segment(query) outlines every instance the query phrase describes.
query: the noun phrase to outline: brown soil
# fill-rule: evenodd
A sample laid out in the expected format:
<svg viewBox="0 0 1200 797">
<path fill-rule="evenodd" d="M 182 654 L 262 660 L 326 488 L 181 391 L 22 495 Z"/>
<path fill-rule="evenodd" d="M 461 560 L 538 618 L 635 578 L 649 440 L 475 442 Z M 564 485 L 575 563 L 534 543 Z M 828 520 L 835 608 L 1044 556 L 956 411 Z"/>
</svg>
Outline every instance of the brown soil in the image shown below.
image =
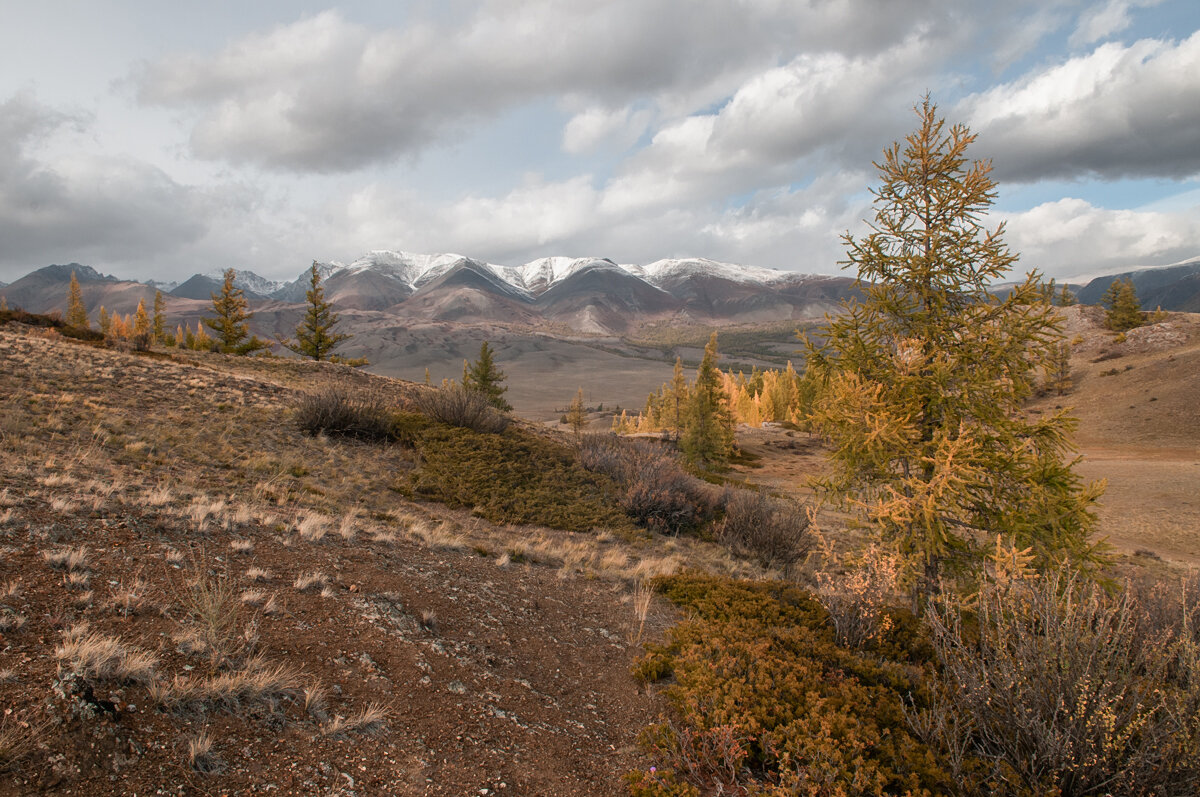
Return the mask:
<svg viewBox="0 0 1200 797">
<path fill-rule="evenodd" d="M 303 437 L 287 423 L 291 384 L 311 375 L 264 364 L 211 356 L 189 364 L 92 348 L 0 327 L 0 613 L 9 623 L 0 637 L 0 759 L 27 739 L 19 760 L 0 775 L 0 794 L 470 794 L 607 795 L 620 792 L 622 774 L 644 764 L 635 737 L 664 707 L 629 675 L 641 636 L 662 630 L 670 615 L 659 606 L 644 624 L 633 609 L 628 581 L 545 556 L 537 564 L 498 553 L 531 530 L 494 529 L 462 513 L 406 502 L 387 488 L 408 455 L 384 447 Z M 65 631 L 80 623 L 123 644 L 156 654 L 158 683 L 247 670 L 251 653 L 296 670 L 296 685 L 270 698 L 171 709 L 156 706 L 148 687 L 94 676 L 72 678 L 72 664 L 55 657 Z M 205 628 L 184 608 L 190 583 L 202 576 L 256 602 L 242 605 L 226 641 L 241 650 L 218 667 L 206 653 L 190 651 L 185 633 Z M 331 734 L 336 717 L 352 718 L 373 704 L 387 710 L 384 726 Z M 201 774 L 189 762 L 188 742 L 205 730 L 211 736 L 215 774 Z M 51 566 L 45 554 L 82 547 L 88 561 L 73 575 Z M 314 514 L 326 519 L 320 539 L 302 537 L 303 520 Z M 311 572 L 325 576 L 326 590 L 300 591 L 296 579 Z M 328 707 L 306 710 L 305 688 L 325 689 Z M 345 370 L 319 369 L 338 379 L 359 379 Z M 604 552 L 618 541 L 588 541 Z M 561 532 L 558 545 L 570 547 L 573 536 Z"/>
</svg>

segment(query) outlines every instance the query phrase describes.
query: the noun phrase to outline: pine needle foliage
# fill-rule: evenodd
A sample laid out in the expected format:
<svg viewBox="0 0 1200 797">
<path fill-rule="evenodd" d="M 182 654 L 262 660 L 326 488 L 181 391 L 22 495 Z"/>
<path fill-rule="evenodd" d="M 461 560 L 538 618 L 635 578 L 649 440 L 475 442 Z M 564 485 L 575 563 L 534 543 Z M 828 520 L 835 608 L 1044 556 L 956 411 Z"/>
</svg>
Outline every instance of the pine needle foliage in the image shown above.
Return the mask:
<svg viewBox="0 0 1200 797">
<path fill-rule="evenodd" d="M 824 346 L 810 345 L 810 367 L 826 380 L 813 419 L 831 443 L 832 474 L 818 484 L 827 496 L 860 509 L 902 556 L 915 598 L 937 592 L 942 576 L 977 571 L 985 542 L 1000 533 L 1032 549 L 1041 568 L 1063 559 L 1095 562 L 1099 556 L 1086 540 L 1094 521 L 1092 507 L 1104 484 L 1084 485 L 1075 473 L 1071 435 L 1077 422 L 1062 412 L 1038 419 L 1021 410 L 1061 340 L 1061 316 L 1043 299 L 1041 279 L 1033 271 L 1003 299 L 988 291 L 1018 260 L 1002 241 L 1003 224 L 989 232 L 980 221 L 995 197 L 989 162 L 967 162 L 966 151 L 975 138 L 964 125 L 946 126 L 928 96 L 917 110 L 920 127 L 901 144 L 890 146 L 877 166 L 883 181 L 875 193 L 876 216 L 865 238 L 844 235 L 849 259 L 843 265 L 856 267 L 862 300 L 850 300 L 839 317 L 826 322 Z"/>
<path fill-rule="evenodd" d="M 310 273 L 310 286 L 306 293 L 307 308 L 304 318 L 296 330 L 296 342 L 285 342 L 286 348 L 303 356 L 318 361 L 331 359 L 333 350 L 352 335 L 334 332 L 333 328 L 338 323 L 339 317 L 333 310 L 332 305 L 325 298 L 317 263 L 313 261 Z"/>
<path fill-rule="evenodd" d="M 243 291 L 234 285 L 235 271 L 231 268 L 224 272 L 221 292 L 211 294 L 214 316 L 201 319 L 204 325 L 216 333 L 221 352 L 232 354 L 245 355 L 268 348 L 268 344 L 249 334 L 248 321 L 252 316 Z"/>
<path fill-rule="evenodd" d="M 502 396 L 508 389 L 503 384 L 506 375 L 494 363 L 494 352 L 485 340 L 481 345 L 479 358 L 468 366 L 464 361 L 463 388 L 484 394 L 491 405 L 502 412 L 511 411 L 512 407 Z"/>
<path fill-rule="evenodd" d="M 1118 332 L 1124 332 L 1142 325 L 1144 321 L 1141 309 L 1141 304 L 1136 294 L 1136 290 L 1131 278 L 1113 280 L 1101 300 L 1102 304 L 1107 308 L 1106 323 L 1109 329 Z"/>
<path fill-rule="evenodd" d="M 575 434 L 579 435 L 587 425 L 587 418 L 586 409 L 584 403 L 584 396 L 582 387 L 580 387 L 574 397 L 569 407 L 565 416 L 567 423 Z"/>
<path fill-rule="evenodd" d="M 733 421 L 720 372 L 717 368 L 718 352 L 717 335 L 714 331 L 706 347 L 697 374 L 696 381 L 690 392 L 684 409 L 683 428 L 679 443 L 685 459 L 690 466 L 698 468 L 711 468 L 724 466 L 732 455 L 734 444 Z"/>
</svg>

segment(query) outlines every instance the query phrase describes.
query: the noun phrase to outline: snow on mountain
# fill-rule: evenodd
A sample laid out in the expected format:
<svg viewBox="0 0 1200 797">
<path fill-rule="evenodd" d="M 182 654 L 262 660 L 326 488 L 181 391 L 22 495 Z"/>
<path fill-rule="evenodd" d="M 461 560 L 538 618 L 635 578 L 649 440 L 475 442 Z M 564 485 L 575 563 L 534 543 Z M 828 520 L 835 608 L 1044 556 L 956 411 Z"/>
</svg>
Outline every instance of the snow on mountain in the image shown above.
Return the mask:
<svg viewBox="0 0 1200 797">
<path fill-rule="evenodd" d="M 799 276 L 791 272 L 719 262 L 705 259 L 665 259 L 646 265 L 619 265 L 608 259 L 591 257 L 575 258 L 562 256 L 544 257 L 519 266 L 505 266 L 483 262 L 452 253 L 431 255 L 385 250 L 373 250 L 348 265 L 328 263 L 328 273 L 321 269 L 324 277 L 368 270 L 396 279 L 415 290 L 439 278 L 458 265 L 468 263 L 477 271 L 486 271 L 513 287 L 536 297 L 555 285 L 584 269 L 609 269 L 637 277 L 657 287 L 668 281 L 697 276 L 711 276 L 738 283 L 770 286 Z"/>
<path fill-rule="evenodd" d="M 755 283 L 765 285 L 770 285 L 798 276 L 793 272 L 785 272 L 772 269 L 719 262 L 701 258 L 689 258 L 685 259 L 663 259 L 643 266 L 635 265 L 625 265 L 621 267 L 657 286 L 669 280 L 697 276 L 714 277 L 740 283 Z"/>
<path fill-rule="evenodd" d="M 234 286 L 245 291 L 263 297 L 267 297 L 288 285 L 289 281 L 279 281 L 267 279 L 251 271 L 234 269 Z M 224 276 L 224 270 L 205 273 L 201 276 L 214 280 L 219 284 L 223 282 Z"/>
</svg>

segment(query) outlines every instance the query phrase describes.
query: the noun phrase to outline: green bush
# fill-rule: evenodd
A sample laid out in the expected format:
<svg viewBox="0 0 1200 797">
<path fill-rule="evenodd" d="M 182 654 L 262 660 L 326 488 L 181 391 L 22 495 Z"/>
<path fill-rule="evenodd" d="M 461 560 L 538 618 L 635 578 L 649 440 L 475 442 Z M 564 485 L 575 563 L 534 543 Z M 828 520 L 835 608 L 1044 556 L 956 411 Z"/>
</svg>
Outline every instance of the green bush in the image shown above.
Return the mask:
<svg viewBox="0 0 1200 797">
<path fill-rule="evenodd" d="M 656 760 L 656 768 L 629 775 L 630 792 L 643 797 L 694 794 L 914 795 L 944 793 L 953 789 L 939 752 L 920 742 L 907 728 L 906 700 L 923 705 L 929 694 L 920 669 L 863 655 L 838 646 L 824 609 L 809 595 L 783 582 L 746 582 L 689 573 L 658 581 L 658 589 L 687 613 L 689 617 L 671 630 L 664 645 L 652 647 L 634 670 L 644 677 L 674 677 L 665 691 L 675 710 L 675 719 L 648 729 L 643 738 Z"/>
<path fill-rule="evenodd" d="M 476 514 L 497 523 L 536 524 L 580 532 L 598 528 L 633 531 L 630 522 L 615 505 L 616 486 L 608 478 L 582 469 L 572 449 L 512 426 L 498 435 L 438 424 L 416 436 L 421 465 L 409 478 L 413 495 L 459 507 L 471 507 Z"/>
</svg>

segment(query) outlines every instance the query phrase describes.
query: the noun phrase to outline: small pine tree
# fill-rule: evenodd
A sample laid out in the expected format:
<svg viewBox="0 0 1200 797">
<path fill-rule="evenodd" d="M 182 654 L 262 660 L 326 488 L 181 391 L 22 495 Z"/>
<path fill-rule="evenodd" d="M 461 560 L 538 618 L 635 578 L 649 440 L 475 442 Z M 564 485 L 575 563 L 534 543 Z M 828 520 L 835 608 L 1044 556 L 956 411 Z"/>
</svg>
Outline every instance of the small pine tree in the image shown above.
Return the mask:
<svg viewBox="0 0 1200 797">
<path fill-rule="evenodd" d="M 165 306 L 165 301 L 162 292 L 156 289 L 153 307 L 153 311 L 152 330 L 155 340 L 160 343 L 165 343 L 167 335 L 165 328 L 165 318 L 164 314 Z"/>
<path fill-rule="evenodd" d="M 481 345 L 479 357 L 469 368 L 464 364 L 463 387 L 482 393 L 487 397 L 490 404 L 500 410 L 505 412 L 510 411 L 513 407 L 502 397 L 508 388 L 502 384 L 506 375 L 496 367 L 493 360 L 493 352 L 486 340 Z"/>
<path fill-rule="evenodd" d="M 81 288 L 76 277 L 76 272 L 72 271 L 68 292 L 66 323 L 71 326 L 81 329 L 90 329 L 90 323 L 85 305 L 83 301 Z"/>
<path fill-rule="evenodd" d="M 1058 304 L 1062 307 L 1069 307 L 1077 304 L 1077 300 L 1074 294 L 1069 290 L 1068 286 L 1064 283 L 1058 296 Z"/>
<path fill-rule="evenodd" d="M 0 294 L 0 312 L 4 312 L 8 311 L 8 307 L 7 300 L 6 296 Z"/>
<path fill-rule="evenodd" d="M 325 298 L 317 263 L 314 259 L 310 273 L 310 286 L 306 293 L 307 307 L 305 317 L 295 331 L 296 342 L 284 342 L 285 347 L 298 354 L 319 361 L 330 359 L 332 351 L 343 341 L 353 336 L 346 334 L 334 333 L 333 328 L 340 318 L 333 311 L 332 306 Z"/>
<path fill-rule="evenodd" d="M 733 420 L 723 388 L 723 379 L 716 365 L 719 357 L 717 335 L 714 331 L 705 349 L 701 362 L 685 408 L 683 429 L 679 443 L 685 459 L 691 467 L 709 469 L 722 466 L 728 462 L 734 447 Z"/>
<path fill-rule="evenodd" d="M 1143 322 L 1140 302 L 1137 297 L 1135 288 L 1131 278 L 1127 278 L 1119 280 L 1114 280 L 1102 299 L 1102 303 L 1107 307 L 1106 324 L 1112 331 L 1123 332 L 1141 326 Z"/>
<path fill-rule="evenodd" d="M 1054 392 L 1059 396 L 1064 395 L 1072 389 L 1073 383 L 1071 377 L 1071 366 L 1070 362 L 1071 350 L 1070 342 L 1062 341 L 1055 348 L 1045 368 L 1046 374 L 1046 389 Z"/>
<path fill-rule="evenodd" d="M 98 325 L 101 333 L 106 336 L 109 336 L 111 332 L 111 325 L 112 319 L 110 315 L 103 305 L 101 305 L 98 310 Z"/>
<path fill-rule="evenodd" d="M 186 348 L 186 339 L 185 326 L 178 323 L 173 343 L 176 348 Z"/>
<path fill-rule="evenodd" d="M 574 397 L 569 407 L 565 417 L 567 423 L 576 435 L 580 434 L 587 424 L 586 410 L 584 404 L 584 395 L 582 387 L 580 387 Z"/>
<path fill-rule="evenodd" d="M 203 324 L 217 333 L 220 350 L 224 353 L 244 355 L 268 348 L 268 344 L 251 335 L 248 329 L 248 321 L 253 315 L 249 310 L 249 306 L 242 290 L 234 286 L 235 271 L 231 268 L 224 272 L 221 292 L 211 294 L 215 317 L 201 319 Z"/>
</svg>

